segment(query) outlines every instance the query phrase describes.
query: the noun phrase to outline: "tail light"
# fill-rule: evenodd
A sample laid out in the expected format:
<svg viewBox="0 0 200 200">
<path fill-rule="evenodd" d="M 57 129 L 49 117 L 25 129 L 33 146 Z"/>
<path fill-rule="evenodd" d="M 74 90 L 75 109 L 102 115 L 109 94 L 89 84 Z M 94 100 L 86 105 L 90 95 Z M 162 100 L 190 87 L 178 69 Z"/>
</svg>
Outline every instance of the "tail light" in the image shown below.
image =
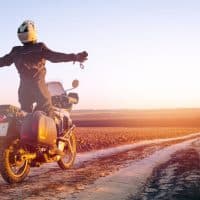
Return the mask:
<svg viewBox="0 0 200 200">
<path fill-rule="evenodd" d="M 3 122 L 7 117 L 5 115 L 1 115 L 0 113 L 0 122 Z"/>
</svg>

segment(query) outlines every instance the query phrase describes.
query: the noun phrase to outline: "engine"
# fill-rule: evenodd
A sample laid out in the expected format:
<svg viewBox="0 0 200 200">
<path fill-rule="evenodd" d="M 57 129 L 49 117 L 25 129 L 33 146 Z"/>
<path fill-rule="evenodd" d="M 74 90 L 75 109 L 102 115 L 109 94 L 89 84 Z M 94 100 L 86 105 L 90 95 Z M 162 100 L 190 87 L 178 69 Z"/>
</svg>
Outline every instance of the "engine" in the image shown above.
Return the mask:
<svg viewBox="0 0 200 200">
<path fill-rule="evenodd" d="M 68 130 L 70 127 L 71 129 L 72 124 L 72 120 L 71 120 L 69 112 L 67 110 L 58 108 L 59 107 L 54 107 L 55 119 L 57 130 L 58 136 L 62 135 L 63 131 Z"/>
</svg>

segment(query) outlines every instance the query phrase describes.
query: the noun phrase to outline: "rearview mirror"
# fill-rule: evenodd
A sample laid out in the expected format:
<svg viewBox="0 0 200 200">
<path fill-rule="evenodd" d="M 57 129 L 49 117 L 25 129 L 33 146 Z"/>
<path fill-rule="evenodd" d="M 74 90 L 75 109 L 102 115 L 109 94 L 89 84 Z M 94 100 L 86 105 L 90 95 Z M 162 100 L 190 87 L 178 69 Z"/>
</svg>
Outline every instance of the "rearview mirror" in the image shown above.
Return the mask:
<svg viewBox="0 0 200 200">
<path fill-rule="evenodd" d="M 79 85 L 79 80 L 76 79 L 72 81 L 72 86 L 73 88 L 77 88 Z"/>
</svg>

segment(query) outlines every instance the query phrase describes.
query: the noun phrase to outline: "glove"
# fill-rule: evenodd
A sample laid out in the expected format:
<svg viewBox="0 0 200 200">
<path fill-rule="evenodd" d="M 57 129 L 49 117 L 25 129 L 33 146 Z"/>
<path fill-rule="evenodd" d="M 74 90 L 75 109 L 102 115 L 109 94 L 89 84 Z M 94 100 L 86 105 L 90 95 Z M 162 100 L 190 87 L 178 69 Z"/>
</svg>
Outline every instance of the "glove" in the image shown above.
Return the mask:
<svg viewBox="0 0 200 200">
<path fill-rule="evenodd" d="M 86 51 L 82 51 L 84 52 L 81 52 L 77 54 L 76 55 L 76 61 L 80 62 L 81 63 L 85 61 L 86 60 L 87 60 L 88 53 Z"/>
</svg>

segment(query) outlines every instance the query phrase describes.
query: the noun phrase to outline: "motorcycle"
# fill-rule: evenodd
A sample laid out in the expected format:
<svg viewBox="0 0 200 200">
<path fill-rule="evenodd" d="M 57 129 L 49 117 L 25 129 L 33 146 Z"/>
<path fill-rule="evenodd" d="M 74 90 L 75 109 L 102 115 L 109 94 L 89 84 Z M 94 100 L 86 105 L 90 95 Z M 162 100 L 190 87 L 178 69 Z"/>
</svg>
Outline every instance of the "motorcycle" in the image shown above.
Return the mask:
<svg viewBox="0 0 200 200">
<path fill-rule="evenodd" d="M 22 182 L 28 175 L 31 167 L 40 167 L 43 163 L 57 162 L 61 169 L 66 170 L 72 167 L 74 163 L 76 155 L 76 139 L 74 131 L 75 127 L 70 117 L 70 113 L 72 109 L 73 104 L 77 104 L 79 99 L 78 94 L 66 91 L 60 82 L 48 82 L 47 84 L 52 100 L 53 107 L 55 115 L 54 120 L 41 111 L 34 111 L 31 113 L 26 113 L 14 106 L 10 105 L 0 105 L 0 147 L 1 145 L 0 154 L 0 172 L 4 180 L 10 184 L 15 183 Z M 78 80 L 74 80 L 72 83 L 72 87 L 70 90 L 78 87 Z M 64 154 L 62 155 L 55 154 L 54 150 L 55 146 Z"/>
</svg>

